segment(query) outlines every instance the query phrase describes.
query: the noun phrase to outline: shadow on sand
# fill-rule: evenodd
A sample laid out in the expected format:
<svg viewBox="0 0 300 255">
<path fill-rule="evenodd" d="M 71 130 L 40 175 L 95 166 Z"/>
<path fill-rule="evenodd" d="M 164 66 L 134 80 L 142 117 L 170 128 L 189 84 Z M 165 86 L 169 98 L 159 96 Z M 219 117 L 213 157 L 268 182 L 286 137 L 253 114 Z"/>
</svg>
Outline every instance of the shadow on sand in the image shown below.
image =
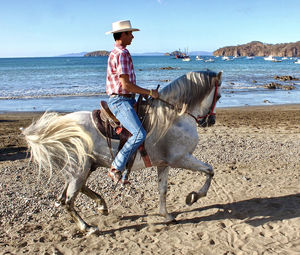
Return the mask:
<svg viewBox="0 0 300 255">
<path fill-rule="evenodd" d="M 300 213 L 300 193 L 279 197 L 263 198 L 256 198 L 224 204 L 217 204 L 205 207 L 194 209 L 189 211 L 175 212 L 174 216 L 184 213 L 195 212 L 200 212 L 211 209 L 219 209 L 216 213 L 207 216 L 197 217 L 189 219 L 183 219 L 177 222 L 181 224 L 192 223 L 199 223 L 205 221 L 218 220 L 231 219 L 235 219 L 244 220 L 244 222 L 251 225 L 255 227 L 267 223 L 267 222 L 278 221 L 299 217 Z"/>
<path fill-rule="evenodd" d="M 7 147 L 5 148 L 0 148 L 0 152 L 1 158 L 0 156 L 0 161 L 13 161 L 27 158 L 28 157 L 27 148 L 25 147 Z"/>
<path fill-rule="evenodd" d="M 0 123 L 4 123 L 17 122 L 17 120 L 1 120 L 0 118 Z"/>
<path fill-rule="evenodd" d="M 177 216 L 184 213 L 186 215 L 185 219 L 177 220 L 173 223 L 180 224 L 191 224 L 200 223 L 206 221 L 221 221 L 227 219 L 237 219 L 242 220 L 246 223 L 256 227 L 272 221 L 279 221 L 300 217 L 300 193 L 294 194 L 279 197 L 265 198 L 256 198 L 224 204 L 217 204 L 185 211 L 173 212 L 173 216 Z M 105 231 L 101 231 L 102 234 L 109 234 L 114 235 L 115 231 L 120 231 L 134 229 L 138 231 L 150 225 L 146 223 L 141 224 L 137 224 L 129 226 L 125 226 L 117 229 L 113 229 Z M 212 209 L 219 209 L 211 215 L 193 217 L 193 218 L 188 217 L 189 213 L 193 213 L 194 216 L 196 212 L 203 212 Z M 131 215 L 120 218 L 122 220 L 127 220 L 134 221 L 140 218 L 143 218 L 155 215 Z M 162 222 L 158 222 L 153 225 L 165 224 Z"/>
</svg>

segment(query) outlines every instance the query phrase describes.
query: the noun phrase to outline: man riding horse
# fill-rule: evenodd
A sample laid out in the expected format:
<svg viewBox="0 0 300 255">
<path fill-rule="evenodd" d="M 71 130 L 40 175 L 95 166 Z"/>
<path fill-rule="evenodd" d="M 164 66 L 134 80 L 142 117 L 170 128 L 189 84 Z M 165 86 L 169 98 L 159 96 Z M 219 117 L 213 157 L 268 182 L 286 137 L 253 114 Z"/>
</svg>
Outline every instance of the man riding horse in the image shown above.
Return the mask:
<svg viewBox="0 0 300 255">
<path fill-rule="evenodd" d="M 129 184 L 126 175 L 122 175 L 127 163 L 131 156 L 144 141 L 146 138 L 146 133 L 133 107 L 136 102 L 135 98 L 135 94 L 149 95 L 153 98 L 158 98 L 158 90 L 150 90 L 139 87 L 136 83 L 136 78 L 131 56 L 126 47 L 131 44 L 133 37 L 132 31 L 138 31 L 140 29 L 132 28 L 129 20 L 124 21 L 117 21 L 112 24 L 112 31 L 107 32 L 107 34 L 112 33 L 115 41 L 115 47 L 111 52 L 108 59 L 106 85 L 106 93 L 110 96 L 108 102 L 109 108 L 121 123 L 123 127 L 127 129 L 132 135 L 117 154 L 112 163 L 108 175 L 115 183 L 120 182 L 123 184 Z"/>
<path fill-rule="evenodd" d="M 113 160 L 111 154 L 118 152 L 119 142 L 113 139 L 111 149 L 107 145 L 107 140 L 105 136 L 99 135 L 99 131 L 94 121 L 92 112 L 86 111 L 75 112 L 60 116 L 56 113 L 46 113 L 38 120 L 23 130 L 30 152 L 31 158 L 39 165 L 39 171 L 49 170 L 50 177 L 56 168 L 58 174 L 64 174 L 65 184 L 58 200 L 59 204 L 63 206 L 77 224 L 80 230 L 90 234 L 99 231 L 98 226 L 90 225 L 83 220 L 75 208 L 75 200 L 80 192 L 97 202 L 99 212 L 104 215 L 108 215 L 108 207 L 103 197 L 89 188 L 87 182 L 91 172 L 102 167 L 111 168 L 109 175 L 115 182 L 119 181 L 127 161 L 145 137 L 145 132 L 132 106 L 135 102 L 135 93 L 151 96 L 159 100 L 154 100 L 149 107 L 145 126 L 149 133 L 145 142 L 145 146 L 153 167 L 157 167 L 157 176 L 159 195 L 159 214 L 164 217 L 166 223 L 174 221 L 175 217 L 168 211 L 166 202 L 168 187 L 168 176 L 169 168 L 180 168 L 205 173 L 206 181 L 199 190 L 190 192 L 186 198 L 186 204 L 191 205 L 207 194 L 214 174 L 212 166 L 197 159 L 193 154 L 199 140 L 197 125 L 208 126 L 215 124 L 216 104 L 221 95 L 221 82 L 222 72 L 217 73 L 209 70 L 204 71 L 188 72 L 170 83 L 161 90 L 158 98 L 158 91 L 143 89 L 135 84 L 135 77 L 131 57 L 125 46 L 130 45 L 133 38 L 132 31 L 138 31 L 132 28 L 129 21 L 113 22 L 113 33 L 116 39 L 116 45 L 109 58 L 108 64 L 107 87 L 107 92 L 110 96 L 109 105 L 123 126 L 131 132 L 132 136 Z M 141 154 L 135 158 L 131 168 L 132 172 L 147 167 L 144 163 Z M 129 183 L 125 178 L 123 184 Z"/>
</svg>

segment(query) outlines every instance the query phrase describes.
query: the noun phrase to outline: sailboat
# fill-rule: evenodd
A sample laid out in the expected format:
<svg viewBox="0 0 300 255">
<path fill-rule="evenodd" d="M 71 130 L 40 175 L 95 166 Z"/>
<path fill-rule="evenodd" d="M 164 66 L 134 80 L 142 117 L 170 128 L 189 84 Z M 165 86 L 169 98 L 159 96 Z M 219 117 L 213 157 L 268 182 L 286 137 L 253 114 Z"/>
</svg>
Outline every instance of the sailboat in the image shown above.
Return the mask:
<svg viewBox="0 0 300 255">
<path fill-rule="evenodd" d="M 275 60 L 271 54 L 270 56 L 266 57 L 264 57 L 264 60 L 269 61 L 275 61 Z"/>
<path fill-rule="evenodd" d="M 182 61 L 190 61 L 191 60 L 188 54 L 188 49 L 186 49 L 184 54 L 183 55 Z"/>
</svg>

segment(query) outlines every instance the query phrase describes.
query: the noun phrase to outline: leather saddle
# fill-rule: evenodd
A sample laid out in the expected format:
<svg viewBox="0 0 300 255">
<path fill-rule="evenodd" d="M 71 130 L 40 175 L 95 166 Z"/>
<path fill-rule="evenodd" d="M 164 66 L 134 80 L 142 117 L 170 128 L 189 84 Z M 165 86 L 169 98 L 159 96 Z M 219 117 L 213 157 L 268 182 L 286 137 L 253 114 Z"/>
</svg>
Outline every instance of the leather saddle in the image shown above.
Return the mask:
<svg viewBox="0 0 300 255">
<path fill-rule="evenodd" d="M 94 110 L 92 113 L 93 120 L 96 126 L 102 135 L 106 137 L 107 142 L 112 158 L 114 158 L 113 151 L 112 153 L 111 139 L 119 140 L 118 152 L 120 151 L 131 135 L 131 134 L 127 129 L 122 126 L 120 122 L 114 115 L 110 110 L 106 101 L 100 101 L 100 110 Z M 152 166 L 152 165 L 143 143 L 143 144 L 139 146 L 138 150 L 139 150 L 144 161 L 146 167 Z M 136 110 L 140 119 L 144 118 L 144 114 L 141 109 L 141 105 L 145 103 L 140 96 L 135 107 Z M 136 151 L 132 156 L 127 163 L 127 167 L 129 170 L 132 166 L 136 155 Z"/>
</svg>

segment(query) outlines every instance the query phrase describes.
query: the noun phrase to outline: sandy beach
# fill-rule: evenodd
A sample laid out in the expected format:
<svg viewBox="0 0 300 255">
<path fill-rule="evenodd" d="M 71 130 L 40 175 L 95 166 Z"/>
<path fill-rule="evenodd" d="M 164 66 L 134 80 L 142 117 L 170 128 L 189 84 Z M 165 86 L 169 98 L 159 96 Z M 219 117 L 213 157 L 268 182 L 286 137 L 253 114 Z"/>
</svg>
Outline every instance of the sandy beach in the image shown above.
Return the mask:
<svg viewBox="0 0 300 255">
<path fill-rule="evenodd" d="M 54 176 L 49 184 L 43 174 L 39 179 L 37 170 L 29 161 L 26 153 L 27 149 L 19 128 L 28 126 L 41 113 L 8 113 L 0 114 L 0 232 L 0 254 L 177 254 L 300 254 L 300 105 L 284 105 L 280 106 L 267 106 L 217 109 L 217 121 L 215 126 L 205 129 L 199 128 L 199 144 L 194 154 L 199 159 L 212 165 L 215 171 L 215 176 L 207 196 L 191 206 L 184 204 L 187 194 L 200 188 L 206 179 L 204 175 L 181 169 L 171 169 L 167 202 L 168 210 L 176 216 L 177 224 L 166 225 L 162 223 L 163 219 L 157 215 L 158 197 L 156 169 L 150 168 L 130 174 L 132 185 L 128 188 L 119 188 L 113 193 L 112 184 L 106 175 L 108 169 L 100 168 L 93 172 L 87 184 L 90 188 L 104 196 L 109 208 L 109 216 L 98 215 L 95 203 L 80 194 L 76 203 L 84 220 L 98 226 L 101 234 L 88 236 L 78 231 L 76 226 L 62 208 L 55 206 L 56 197 L 63 188 L 60 176 Z"/>
</svg>

